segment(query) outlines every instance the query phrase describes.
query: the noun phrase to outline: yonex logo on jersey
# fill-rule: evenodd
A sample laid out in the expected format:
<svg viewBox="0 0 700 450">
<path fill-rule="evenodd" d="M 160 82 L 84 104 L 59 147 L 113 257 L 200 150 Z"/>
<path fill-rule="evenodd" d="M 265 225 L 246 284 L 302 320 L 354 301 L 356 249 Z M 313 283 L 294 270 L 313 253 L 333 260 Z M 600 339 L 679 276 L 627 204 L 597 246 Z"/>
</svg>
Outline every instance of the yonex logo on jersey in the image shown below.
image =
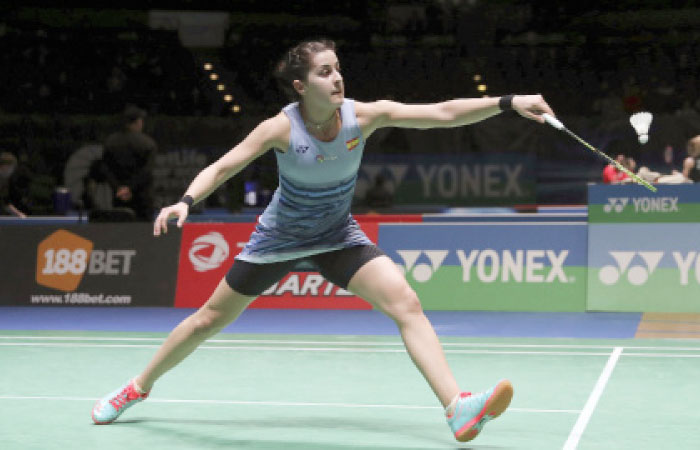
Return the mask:
<svg viewBox="0 0 700 450">
<path fill-rule="evenodd" d="M 194 240 L 188 254 L 190 262 L 192 263 L 194 269 L 199 272 L 203 272 L 216 269 L 222 265 L 227 259 L 230 253 L 229 246 L 222 234 L 214 231 L 201 236 Z"/>
<path fill-rule="evenodd" d="M 626 272 L 628 281 L 632 284 L 638 286 L 646 283 L 650 275 L 654 272 L 663 256 L 665 252 L 655 251 L 645 251 L 641 252 L 627 251 L 611 251 L 609 253 L 615 261 L 616 265 L 608 265 L 601 268 L 599 272 L 599 279 L 603 284 L 610 285 L 617 283 L 622 275 Z M 630 267 L 631 262 L 638 253 L 645 265 L 638 264 Z"/>
<path fill-rule="evenodd" d="M 297 145 L 296 149 L 295 150 L 297 153 L 304 154 L 308 151 L 309 147 L 308 145 Z"/>
<path fill-rule="evenodd" d="M 607 204 L 602 208 L 605 213 L 617 212 L 615 213 L 621 213 L 624 209 L 629 201 L 629 198 L 618 198 L 610 197 Z"/>
</svg>

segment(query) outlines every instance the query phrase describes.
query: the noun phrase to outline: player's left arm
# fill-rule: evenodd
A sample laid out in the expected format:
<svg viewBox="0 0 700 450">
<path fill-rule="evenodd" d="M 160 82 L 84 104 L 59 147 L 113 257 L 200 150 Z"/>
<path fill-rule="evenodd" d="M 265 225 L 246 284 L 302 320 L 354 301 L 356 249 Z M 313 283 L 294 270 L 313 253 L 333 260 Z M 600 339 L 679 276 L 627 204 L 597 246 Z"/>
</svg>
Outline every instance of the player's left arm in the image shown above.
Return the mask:
<svg viewBox="0 0 700 450">
<path fill-rule="evenodd" d="M 356 113 L 365 138 L 378 128 L 389 127 L 414 128 L 419 129 L 456 127 L 471 124 L 499 114 L 502 110 L 499 106 L 499 97 L 457 99 L 431 104 L 407 104 L 385 100 L 368 103 L 356 102 Z M 524 117 L 543 123 L 542 113 L 554 114 L 550 107 L 540 95 L 515 95 L 512 101 L 512 108 Z"/>
</svg>

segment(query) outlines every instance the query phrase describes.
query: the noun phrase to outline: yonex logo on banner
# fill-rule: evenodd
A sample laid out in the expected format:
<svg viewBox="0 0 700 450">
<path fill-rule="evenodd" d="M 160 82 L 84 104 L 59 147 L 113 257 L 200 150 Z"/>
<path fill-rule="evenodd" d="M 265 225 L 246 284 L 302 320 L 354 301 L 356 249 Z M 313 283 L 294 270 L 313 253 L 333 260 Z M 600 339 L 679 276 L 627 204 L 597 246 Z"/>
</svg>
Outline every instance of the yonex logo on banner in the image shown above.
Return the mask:
<svg viewBox="0 0 700 450">
<path fill-rule="evenodd" d="M 607 213 L 613 212 L 620 213 L 623 211 L 629 201 L 629 198 L 620 198 L 610 197 L 607 204 L 603 207 L 604 212 Z"/>
<path fill-rule="evenodd" d="M 679 212 L 678 197 L 636 197 L 631 199 L 635 213 L 664 213 Z M 603 212 L 608 213 L 614 212 L 621 213 L 630 201 L 630 198 L 624 197 L 620 198 L 610 197 L 607 204 L 603 208 Z"/>
<path fill-rule="evenodd" d="M 463 282 L 470 282 L 471 269 L 475 262 L 477 278 L 481 281 L 489 283 L 499 280 L 506 282 L 512 280 L 516 282 L 539 283 L 550 283 L 556 281 L 564 283 L 576 281 L 572 278 L 568 278 L 564 270 L 564 264 L 570 250 L 562 250 L 558 252 L 551 250 L 503 250 L 499 252 L 492 249 L 473 250 L 467 255 L 463 250 L 458 250 L 457 254 L 463 269 Z M 548 267 L 544 265 L 545 257 L 549 263 Z"/>
<path fill-rule="evenodd" d="M 610 285 L 617 283 L 623 273 L 627 272 L 627 278 L 630 283 L 634 285 L 641 285 L 645 283 L 657 267 L 659 262 L 663 256 L 663 252 L 640 252 L 638 253 L 644 262 L 644 266 L 641 265 L 629 266 L 637 252 L 621 251 L 609 252 L 617 264 L 615 265 L 608 265 L 601 268 L 599 272 L 599 279 L 603 284 Z"/>
<path fill-rule="evenodd" d="M 665 213 L 674 212 L 679 212 L 678 202 L 679 198 L 677 197 L 643 197 L 632 199 L 635 211 L 644 213 L 657 212 Z"/>
<path fill-rule="evenodd" d="M 424 198 L 438 197 L 451 199 L 469 196 L 482 196 L 487 198 L 520 197 L 527 195 L 520 181 L 525 168 L 524 164 L 492 164 L 478 163 L 466 165 L 460 164 L 445 163 L 443 164 L 416 164 L 413 169 L 420 180 L 422 194 Z M 363 163 L 360 169 L 361 173 L 365 175 L 367 179 L 361 182 L 355 196 L 362 196 L 380 173 L 386 177 L 386 188 L 391 192 L 398 191 L 411 165 L 403 164 L 379 164 Z"/>
<path fill-rule="evenodd" d="M 440 266 L 448 254 L 448 250 L 397 250 L 398 255 L 403 259 L 404 265 L 399 265 L 400 268 L 407 274 L 412 271 L 413 278 L 419 282 L 426 282 L 431 278 L 434 273 Z M 425 253 L 430 261 L 430 265 L 423 263 L 416 265 L 416 262 L 422 253 Z"/>
<path fill-rule="evenodd" d="M 213 231 L 201 236 L 194 240 L 188 254 L 190 262 L 192 263 L 194 269 L 199 272 L 203 272 L 219 268 L 229 256 L 230 251 L 228 243 L 221 233 Z"/>
<path fill-rule="evenodd" d="M 521 197 L 525 195 L 524 191 L 519 182 L 521 173 L 525 167 L 521 164 L 463 164 L 459 165 L 451 164 L 429 165 L 418 164 L 416 168 L 422 184 L 424 197 L 430 197 L 436 195 L 442 198 L 455 198 L 471 195 L 495 198 L 514 196 Z"/>
<path fill-rule="evenodd" d="M 472 250 L 467 254 L 463 249 L 456 251 L 462 270 L 462 282 L 471 282 L 472 267 L 476 267 L 476 275 L 480 282 L 491 283 L 499 280 L 504 282 L 549 283 L 556 281 L 566 283 L 576 281 L 567 276 L 564 270 L 564 264 L 569 252 L 568 250 L 562 250 L 558 252 L 553 250 L 503 250 L 499 252 L 492 249 Z M 429 281 L 433 275 L 443 263 L 449 252 L 448 250 L 396 250 L 404 264 L 398 266 L 407 274 L 411 274 L 415 281 L 423 283 Z M 430 263 L 416 263 L 422 254 L 426 255 Z M 545 267 L 545 261 L 550 264 Z"/>
<path fill-rule="evenodd" d="M 391 193 L 397 191 L 404 179 L 409 168 L 408 164 L 387 164 L 387 165 L 367 163 L 363 163 L 360 168 L 360 172 L 365 175 L 366 179 L 359 178 L 354 196 L 363 198 L 368 188 L 373 185 L 378 175 L 382 175 L 385 179 L 385 188 Z"/>
<path fill-rule="evenodd" d="M 657 268 L 665 253 L 661 251 L 613 251 L 608 252 L 615 261 L 615 265 L 608 265 L 601 268 L 598 275 L 601 282 L 606 285 L 613 285 L 619 282 L 623 274 L 627 273 L 627 279 L 630 284 L 637 286 L 645 284 L 653 273 Z M 700 284 L 700 253 L 695 251 L 685 252 L 675 251 L 671 253 L 679 273 L 679 284 L 684 286 L 689 284 L 690 275 L 693 270 L 695 279 Z M 637 255 L 641 258 L 642 264 L 630 265 Z"/>
</svg>

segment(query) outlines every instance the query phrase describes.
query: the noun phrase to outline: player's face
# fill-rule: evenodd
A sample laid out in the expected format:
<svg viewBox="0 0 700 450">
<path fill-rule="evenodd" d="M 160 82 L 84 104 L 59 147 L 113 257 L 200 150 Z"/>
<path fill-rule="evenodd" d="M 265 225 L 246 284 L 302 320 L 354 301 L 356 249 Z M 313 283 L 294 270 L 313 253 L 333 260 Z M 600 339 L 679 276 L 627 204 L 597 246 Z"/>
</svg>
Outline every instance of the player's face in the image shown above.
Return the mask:
<svg viewBox="0 0 700 450">
<path fill-rule="evenodd" d="M 305 88 L 303 94 L 304 100 L 313 103 L 329 103 L 335 106 L 340 106 L 344 98 L 344 87 L 338 59 L 335 53 L 331 50 L 327 50 L 314 54 L 311 61 L 311 66 L 304 84 Z"/>
</svg>

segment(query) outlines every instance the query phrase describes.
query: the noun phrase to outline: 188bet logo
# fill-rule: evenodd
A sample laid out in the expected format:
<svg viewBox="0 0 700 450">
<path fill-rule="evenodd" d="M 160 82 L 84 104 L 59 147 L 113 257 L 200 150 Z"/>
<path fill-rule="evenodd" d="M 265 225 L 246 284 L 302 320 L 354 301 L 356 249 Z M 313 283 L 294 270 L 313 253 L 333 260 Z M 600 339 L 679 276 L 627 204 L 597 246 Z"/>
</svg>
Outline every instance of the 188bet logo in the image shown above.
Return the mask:
<svg viewBox="0 0 700 450">
<path fill-rule="evenodd" d="M 132 258 L 136 255 L 136 250 L 95 250 L 93 242 L 78 235 L 65 230 L 58 230 L 39 243 L 37 251 L 36 282 L 40 285 L 66 292 L 76 291 L 85 273 L 94 274 L 117 275 L 122 274 L 126 275 L 130 274 Z"/>
</svg>

